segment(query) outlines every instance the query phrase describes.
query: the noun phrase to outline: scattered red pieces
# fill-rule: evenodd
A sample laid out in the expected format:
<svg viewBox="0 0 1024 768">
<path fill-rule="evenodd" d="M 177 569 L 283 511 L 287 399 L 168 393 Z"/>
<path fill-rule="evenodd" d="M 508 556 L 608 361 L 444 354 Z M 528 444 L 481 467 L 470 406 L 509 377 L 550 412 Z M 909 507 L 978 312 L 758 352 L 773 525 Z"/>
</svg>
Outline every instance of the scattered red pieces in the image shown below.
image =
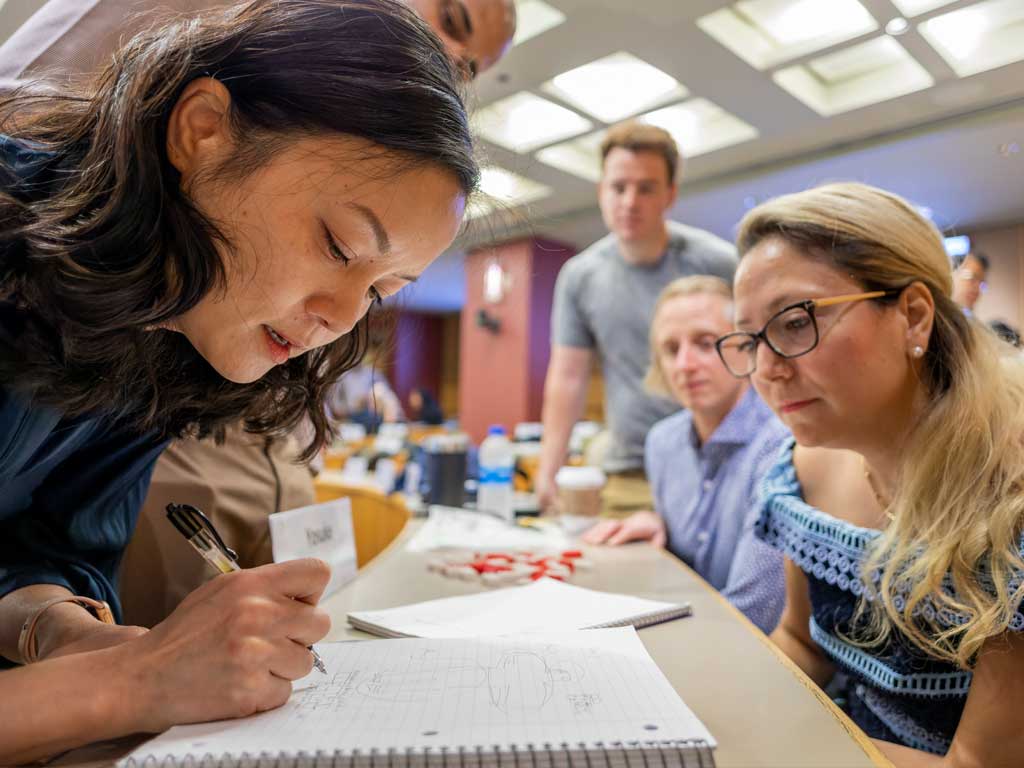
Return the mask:
<svg viewBox="0 0 1024 768">
<path fill-rule="evenodd" d="M 479 580 L 488 586 L 502 587 L 528 583 L 546 577 L 561 581 L 565 581 L 579 570 L 587 569 L 591 566 L 579 550 L 569 550 L 560 554 L 538 555 L 532 552 L 512 553 L 499 552 L 473 553 L 473 558 L 464 560 L 445 558 L 431 560 L 427 568 L 448 577 L 471 581 Z"/>
</svg>

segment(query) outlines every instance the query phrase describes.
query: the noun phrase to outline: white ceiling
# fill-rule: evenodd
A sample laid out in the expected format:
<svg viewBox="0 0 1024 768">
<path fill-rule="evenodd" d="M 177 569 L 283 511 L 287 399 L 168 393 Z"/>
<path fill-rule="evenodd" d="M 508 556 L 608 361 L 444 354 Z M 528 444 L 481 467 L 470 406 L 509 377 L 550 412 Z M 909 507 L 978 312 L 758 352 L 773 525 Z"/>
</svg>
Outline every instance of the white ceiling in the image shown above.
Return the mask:
<svg viewBox="0 0 1024 768">
<path fill-rule="evenodd" d="M 755 201 L 829 180 L 853 178 L 887 187 L 932 210 L 938 226 L 964 230 L 986 224 L 1024 221 L 1024 63 L 1014 63 L 961 79 L 916 29 L 922 21 L 973 4 L 974 0 L 959 0 L 910 19 L 911 29 L 897 40 L 936 82 L 925 90 L 830 117 L 821 116 L 774 82 L 772 75 L 780 69 L 879 37 L 875 31 L 760 72 L 697 27 L 696 19 L 730 4 L 724 0 L 545 0 L 566 15 L 566 22 L 512 49 L 496 67 L 478 79 L 473 107 L 478 109 L 523 89 L 570 107 L 539 87 L 553 76 L 618 51 L 629 52 L 677 78 L 694 98 L 709 100 L 758 129 L 758 138 L 687 160 L 679 199 L 672 216 L 729 238 L 738 219 Z M 530 232 L 556 238 L 583 247 L 604 234 L 591 182 L 481 140 L 485 160 L 553 189 L 552 195 L 523 207 L 472 221 L 458 248 L 440 258 L 401 302 L 413 309 L 448 310 L 460 308 L 464 292 L 461 249 Z M 0 42 L 40 4 L 42 0 L 0 0 Z M 881 26 L 900 13 L 893 0 L 860 0 Z M 1020 151 L 1004 151 L 1014 143 Z"/>
</svg>

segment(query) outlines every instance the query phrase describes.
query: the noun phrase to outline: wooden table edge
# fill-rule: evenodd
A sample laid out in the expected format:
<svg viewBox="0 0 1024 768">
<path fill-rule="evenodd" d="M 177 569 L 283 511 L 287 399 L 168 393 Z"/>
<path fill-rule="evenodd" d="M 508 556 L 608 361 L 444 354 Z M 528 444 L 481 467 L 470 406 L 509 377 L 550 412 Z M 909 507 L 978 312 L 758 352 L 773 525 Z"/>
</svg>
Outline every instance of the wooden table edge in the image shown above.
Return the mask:
<svg viewBox="0 0 1024 768">
<path fill-rule="evenodd" d="M 661 556 L 669 558 L 674 565 L 688 572 L 723 607 L 751 632 L 762 644 L 766 645 L 779 660 L 797 679 L 825 708 L 858 745 L 878 768 L 896 768 L 893 764 L 871 740 L 863 730 L 859 728 L 812 679 L 736 607 L 692 569 L 662 547 L 660 551 Z"/>
</svg>

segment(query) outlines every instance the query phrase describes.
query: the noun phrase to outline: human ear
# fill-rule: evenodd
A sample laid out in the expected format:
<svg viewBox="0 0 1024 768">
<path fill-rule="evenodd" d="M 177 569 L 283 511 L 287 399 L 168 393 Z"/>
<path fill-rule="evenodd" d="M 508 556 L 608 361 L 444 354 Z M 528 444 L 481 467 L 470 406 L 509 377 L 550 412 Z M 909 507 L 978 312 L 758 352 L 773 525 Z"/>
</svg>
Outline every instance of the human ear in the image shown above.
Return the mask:
<svg viewBox="0 0 1024 768">
<path fill-rule="evenodd" d="M 899 308 L 905 319 L 907 326 L 906 338 L 908 353 L 913 357 L 920 357 L 927 348 L 934 322 L 935 308 L 934 298 L 924 283 L 918 281 L 913 283 L 905 288 L 900 297 Z"/>
<path fill-rule="evenodd" d="M 210 77 L 202 77 L 192 81 L 187 85 L 172 110 L 167 129 L 166 149 L 169 162 L 181 173 L 183 185 L 187 184 L 199 169 L 211 166 L 223 156 L 232 144 L 228 117 L 230 113 L 231 100 L 230 91 L 219 81 Z"/>
<path fill-rule="evenodd" d="M 666 191 L 665 205 L 663 207 L 663 212 L 667 213 L 676 202 L 678 195 L 678 184 L 674 183 L 670 183 Z"/>
</svg>

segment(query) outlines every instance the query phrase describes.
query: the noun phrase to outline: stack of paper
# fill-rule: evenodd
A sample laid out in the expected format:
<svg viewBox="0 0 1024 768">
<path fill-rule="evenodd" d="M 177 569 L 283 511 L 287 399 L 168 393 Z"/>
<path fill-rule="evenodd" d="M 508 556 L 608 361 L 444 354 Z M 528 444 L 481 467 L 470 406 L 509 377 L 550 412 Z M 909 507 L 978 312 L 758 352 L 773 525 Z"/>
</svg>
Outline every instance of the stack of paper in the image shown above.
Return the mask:
<svg viewBox="0 0 1024 768">
<path fill-rule="evenodd" d="M 348 614 L 348 622 L 358 629 L 384 637 L 468 637 L 576 630 L 620 626 L 642 627 L 689 615 L 690 605 L 665 603 L 626 595 L 593 591 L 543 577 L 530 585 L 429 601 L 385 610 L 355 611 Z"/>
</svg>

